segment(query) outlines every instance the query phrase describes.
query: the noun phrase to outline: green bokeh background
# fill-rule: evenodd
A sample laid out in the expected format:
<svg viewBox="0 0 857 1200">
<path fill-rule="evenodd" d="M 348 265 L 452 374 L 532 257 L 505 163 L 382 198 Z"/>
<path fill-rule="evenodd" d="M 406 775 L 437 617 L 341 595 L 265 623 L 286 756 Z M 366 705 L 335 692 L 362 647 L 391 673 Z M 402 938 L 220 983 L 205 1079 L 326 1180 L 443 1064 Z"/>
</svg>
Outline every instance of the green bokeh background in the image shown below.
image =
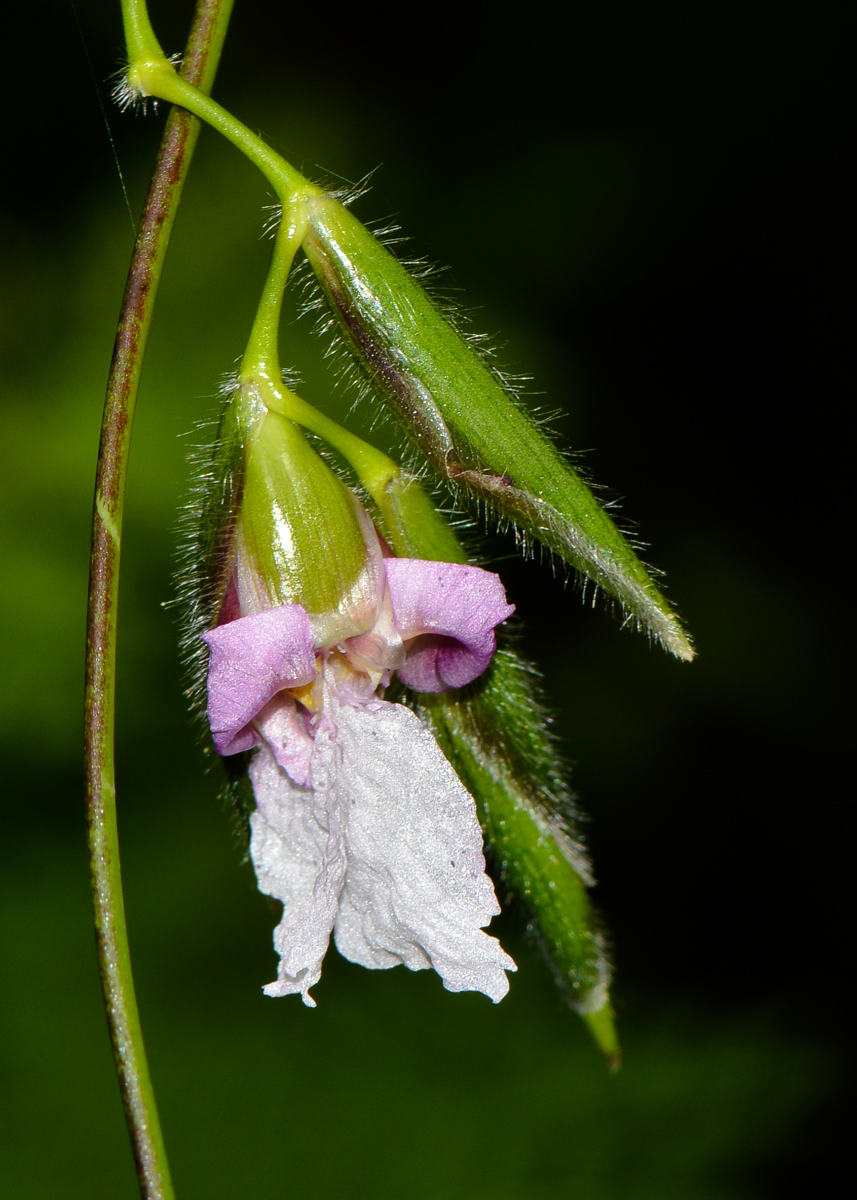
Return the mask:
<svg viewBox="0 0 857 1200">
<path fill-rule="evenodd" d="M 184 710 L 171 599 L 177 512 L 188 487 L 187 454 L 245 340 L 270 247 L 260 236 L 266 187 L 231 149 L 204 133 L 167 265 L 144 378 L 130 471 L 122 593 L 118 754 L 120 817 L 131 937 L 142 1015 L 179 1196 L 338 1196 L 620 1200 L 744 1200 L 833 1194 L 848 1030 L 838 962 L 840 916 L 848 899 L 844 727 L 836 689 L 845 591 L 836 495 L 846 447 L 832 415 L 843 387 L 844 45 L 832 5 L 674 3 L 530 5 L 518 13 L 440 4 L 408 14 L 382 6 L 359 13 L 239 0 L 217 94 L 309 174 L 353 180 L 382 164 L 357 212 L 367 220 L 398 214 L 418 253 L 455 265 L 442 281 L 474 312 L 474 329 L 502 330 L 502 362 L 535 378 L 529 389 L 594 476 L 621 495 L 699 643 L 698 663 L 679 666 L 589 608 L 542 563 L 518 564 L 507 541 L 487 543 L 524 621 L 525 647 L 540 663 L 585 810 L 600 883 L 596 896 L 614 936 L 624 1069 L 613 1078 L 562 1001 L 512 905 L 496 925 L 520 967 L 506 1001 L 446 994 L 432 973 L 368 972 L 329 955 L 314 1011 L 260 994 L 274 971 L 273 910 L 258 893 Z M 18 1198 L 132 1198 L 136 1186 L 108 1046 L 90 923 L 80 761 L 83 640 L 91 492 L 106 368 L 133 235 L 80 34 L 102 97 L 122 50 L 118 16 L 109 2 L 83 0 L 76 6 L 16 7 L 10 17 L 5 188 L 0 199 L 0 513 L 0 714 L 4 791 L 0 873 L 0 1194 Z M 333 383 L 306 318 L 285 324 L 281 354 L 304 374 L 306 396 L 341 418 L 351 398 Z M 132 211 L 138 214 L 163 118 L 109 117 Z M 181 48 L 190 9 L 161 2 L 152 11 L 168 51 Z"/>
</svg>

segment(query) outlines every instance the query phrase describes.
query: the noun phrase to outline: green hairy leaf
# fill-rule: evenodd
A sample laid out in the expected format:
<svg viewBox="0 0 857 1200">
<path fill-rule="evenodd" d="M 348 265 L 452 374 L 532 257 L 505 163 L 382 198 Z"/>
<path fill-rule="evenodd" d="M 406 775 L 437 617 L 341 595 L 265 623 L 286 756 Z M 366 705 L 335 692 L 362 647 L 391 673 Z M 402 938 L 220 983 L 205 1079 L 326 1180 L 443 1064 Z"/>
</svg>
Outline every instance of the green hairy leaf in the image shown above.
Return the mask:
<svg viewBox="0 0 857 1200">
<path fill-rule="evenodd" d="M 575 835 L 572 799 L 558 768 L 556 752 L 535 687 L 534 671 L 510 650 L 500 650 L 485 675 L 465 690 L 418 697 L 418 710 L 477 803 L 489 850 L 505 884 L 526 906 L 568 1001 L 582 1014 L 608 1059 L 616 1066 L 619 1054 L 608 997 L 610 970 L 603 939 L 586 891 L 593 881 L 585 851 Z"/>
<path fill-rule="evenodd" d="M 680 659 L 691 659 L 694 650 L 674 613 L 630 545 L 586 485 L 519 403 L 508 387 L 448 321 L 426 292 L 397 259 L 335 199 L 312 198 L 304 249 L 351 349 L 376 393 L 406 429 L 416 445 L 459 498 L 477 499 L 516 530 L 526 543 L 538 542 L 588 577 L 620 603 L 627 619 L 637 623 Z"/>
<path fill-rule="evenodd" d="M 533 920 L 533 930 L 547 955 L 561 989 L 572 1006 L 580 1013 L 609 1062 L 617 1067 L 620 1053 L 609 998 L 610 967 L 603 938 L 586 890 L 594 882 L 587 856 L 578 834 L 573 799 L 565 780 L 547 714 L 539 696 L 537 672 L 510 648 L 498 649 L 488 670 L 468 688 L 414 696 L 417 709 L 476 803 L 495 873 L 522 902 Z M 380 525 L 396 553 L 452 561 L 467 561 L 459 539 L 416 482 L 412 480 L 387 492 L 379 512 Z"/>
</svg>

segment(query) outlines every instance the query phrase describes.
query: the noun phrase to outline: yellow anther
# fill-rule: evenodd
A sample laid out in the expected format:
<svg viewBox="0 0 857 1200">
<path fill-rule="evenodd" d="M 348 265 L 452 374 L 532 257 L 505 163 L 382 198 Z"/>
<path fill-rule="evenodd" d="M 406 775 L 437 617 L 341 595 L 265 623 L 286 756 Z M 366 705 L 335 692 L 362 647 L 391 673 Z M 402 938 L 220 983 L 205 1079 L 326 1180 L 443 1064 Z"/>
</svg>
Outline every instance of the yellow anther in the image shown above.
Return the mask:
<svg viewBox="0 0 857 1200">
<path fill-rule="evenodd" d="M 311 712 L 315 712 L 315 700 L 314 696 L 315 680 L 305 685 L 299 687 L 288 689 L 289 693 L 294 696 L 296 700 L 307 708 Z"/>
</svg>

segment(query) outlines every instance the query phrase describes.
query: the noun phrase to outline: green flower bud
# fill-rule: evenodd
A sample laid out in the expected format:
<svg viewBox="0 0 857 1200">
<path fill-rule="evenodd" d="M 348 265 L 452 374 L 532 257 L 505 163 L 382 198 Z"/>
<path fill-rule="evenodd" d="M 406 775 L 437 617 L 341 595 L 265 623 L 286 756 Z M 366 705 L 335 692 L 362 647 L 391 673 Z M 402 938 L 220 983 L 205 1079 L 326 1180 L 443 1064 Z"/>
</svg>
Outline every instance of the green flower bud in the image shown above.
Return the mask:
<svg viewBox="0 0 857 1200">
<path fill-rule="evenodd" d="M 244 487 L 237 535 L 239 570 L 248 571 L 247 587 L 259 593 L 259 607 L 298 602 L 311 614 L 337 610 L 356 582 L 366 558 L 366 549 L 353 500 L 347 488 L 334 474 L 308 442 L 301 429 L 277 412 L 268 411 L 256 428 L 246 450 Z"/>
<path fill-rule="evenodd" d="M 266 380 L 246 379 L 228 397 L 211 457 L 197 484 L 199 500 L 190 513 L 191 537 L 179 583 L 190 611 L 183 642 L 192 662 L 199 664 L 199 634 L 228 620 L 283 604 L 299 604 L 317 618 L 315 627 L 324 641 L 333 642 L 371 625 L 377 603 L 378 549 L 369 518 L 350 491 L 317 453 L 298 426 L 266 403 Z M 200 672 L 195 670 L 194 691 L 200 691 Z"/>
<path fill-rule="evenodd" d="M 526 541 L 538 541 L 596 582 L 621 603 L 628 614 L 680 658 L 690 659 L 694 652 L 678 621 L 636 554 L 583 482 L 498 377 L 446 319 L 418 283 L 375 237 L 340 204 L 327 196 L 311 199 L 304 248 L 349 344 L 377 394 L 391 408 L 431 464 L 458 493 L 466 492 L 485 502 L 503 520 L 513 523 Z"/>
</svg>

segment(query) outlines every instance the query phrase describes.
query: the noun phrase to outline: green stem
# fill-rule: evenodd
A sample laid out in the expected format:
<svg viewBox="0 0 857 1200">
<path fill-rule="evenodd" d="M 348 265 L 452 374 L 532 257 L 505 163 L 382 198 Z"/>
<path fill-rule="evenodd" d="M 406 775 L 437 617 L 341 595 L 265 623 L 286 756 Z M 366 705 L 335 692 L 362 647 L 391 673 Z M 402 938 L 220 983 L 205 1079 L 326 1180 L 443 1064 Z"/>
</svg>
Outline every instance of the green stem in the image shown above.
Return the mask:
<svg viewBox="0 0 857 1200">
<path fill-rule="evenodd" d="M 149 20 L 145 0 L 122 0 L 129 61 L 126 83 L 129 92 L 178 103 L 215 128 L 247 156 L 264 174 L 282 202 L 283 210 L 270 271 L 241 368 L 241 377 L 263 388 L 265 404 L 325 439 L 353 468 L 392 529 L 404 529 L 402 515 L 403 504 L 429 523 L 434 508 L 414 480 L 406 475 L 392 459 L 335 423 L 283 385 L 280 372 L 277 340 L 283 295 L 295 253 L 304 240 L 308 218 L 308 200 L 325 194 L 212 99 L 177 74 L 158 43 Z M 437 521 L 435 530 L 436 556 L 457 561 L 461 552 L 441 521 Z M 402 538 L 400 553 L 407 553 L 407 538 Z"/>
<path fill-rule="evenodd" d="M 280 381 L 278 335 L 284 293 L 295 255 L 305 237 L 308 215 L 305 199 L 299 198 L 284 205 L 276 235 L 271 263 L 248 343 L 242 361 L 240 373 L 242 377 L 264 375 Z"/>
<path fill-rule="evenodd" d="M 466 561 L 461 547 L 418 483 L 387 455 L 333 421 L 284 385 L 279 364 L 278 337 L 283 296 L 295 254 L 304 238 L 308 216 L 307 196 L 297 195 L 284 205 L 271 264 L 239 375 L 242 385 L 256 388 L 266 406 L 321 437 L 346 460 L 367 490 L 376 506 L 385 535 L 399 556 L 428 556 L 443 561 Z M 410 531 L 415 526 L 423 531 L 424 555 L 416 555 Z"/>
<path fill-rule="evenodd" d="M 163 57 L 161 50 L 150 21 L 145 0 L 122 0 L 122 13 L 127 52 L 130 59 Z"/>
<path fill-rule="evenodd" d="M 278 335 L 283 296 L 294 257 L 304 238 L 308 218 L 306 198 L 300 195 L 284 206 L 269 270 L 239 374 L 242 383 L 253 384 L 259 388 L 266 406 L 315 433 L 341 454 L 354 470 L 375 501 L 379 504 L 391 481 L 402 474 L 398 465 L 384 453 L 343 428 L 285 386 L 281 376 L 278 347 Z"/>
<path fill-rule="evenodd" d="M 122 891 L 115 795 L 114 744 L 118 591 L 124 497 L 132 423 L 144 353 L 163 261 L 200 126 L 187 112 L 174 110 L 169 117 L 139 228 L 122 307 L 105 402 L 95 488 L 87 634 L 85 760 L 91 879 L 97 943 L 106 1008 L 119 1082 L 135 1157 L 141 1196 L 148 1200 L 169 1200 L 174 1195 L 143 1043 L 133 982 Z M 184 61 L 184 73 L 206 90 L 212 86 L 232 8 L 232 0 L 198 0 Z M 131 33 L 139 38 L 146 32 L 137 10 Z"/>
<path fill-rule="evenodd" d="M 325 194 L 323 190 L 314 186 L 261 139 L 184 76 L 179 75 L 163 52 L 152 30 L 144 0 L 122 0 L 129 64 L 126 80 L 129 91 L 138 95 L 160 99 L 182 106 L 216 129 L 239 149 L 260 169 L 284 204 L 293 197 Z"/>
</svg>

